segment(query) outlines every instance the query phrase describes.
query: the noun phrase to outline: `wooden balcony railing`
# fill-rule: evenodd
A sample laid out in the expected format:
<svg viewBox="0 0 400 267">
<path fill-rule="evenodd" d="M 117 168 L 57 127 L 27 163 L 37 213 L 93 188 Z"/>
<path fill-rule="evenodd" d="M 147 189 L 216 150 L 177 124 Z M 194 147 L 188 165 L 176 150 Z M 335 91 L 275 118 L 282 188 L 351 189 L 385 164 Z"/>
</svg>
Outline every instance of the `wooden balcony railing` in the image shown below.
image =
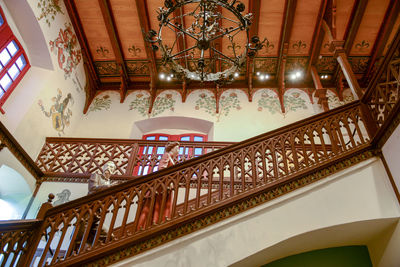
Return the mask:
<svg viewBox="0 0 400 267">
<path fill-rule="evenodd" d="M 397 34 L 382 66 L 362 100 L 281 128 L 265 134 L 249 139 L 183 162 L 172 167 L 133 179 L 98 193 L 48 209 L 42 209 L 39 216 L 42 220 L 33 233 L 29 246 L 17 246 L 13 244 L 25 244 L 24 239 L 15 239 L 6 246 L 2 239 L 1 251 L 20 255 L 20 266 L 36 265 L 41 266 L 48 264 L 56 266 L 66 266 L 82 264 L 103 255 L 149 238 L 157 234 L 166 233 L 176 227 L 250 197 L 288 183 L 298 178 L 342 160 L 362 151 L 370 149 L 377 144 L 377 136 L 381 135 L 399 110 L 399 48 L 400 36 Z M 138 158 L 139 146 L 129 145 L 122 149 L 115 142 L 102 140 L 104 145 L 94 143 L 89 146 L 78 144 L 53 144 L 48 146 L 37 161 L 41 169 L 46 173 L 56 175 L 81 176 L 100 169 L 101 163 L 111 159 L 122 159 L 118 164 L 119 176 L 133 177 L 135 166 L 154 168 L 158 156 Z M 145 221 L 139 222 L 146 209 L 148 214 L 158 213 L 158 217 L 146 216 Z M 4 256 L 0 263 L 5 266 Z M 172 209 L 167 213 L 170 202 Z M 8 235 L 19 236 L 18 232 Z"/>
<path fill-rule="evenodd" d="M 121 245 L 125 245 L 140 239 L 149 234 L 170 228 L 175 224 L 190 220 L 199 215 L 269 187 L 285 182 L 299 175 L 305 174 L 338 159 L 369 147 L 370 137 L 366 131 L 359 101 L 354 103 L 277 130 L 181 163 L 173 167 L 156 172 L 119 185 L 104 191 L 48 210 L 39 232 L 42 238 L 38 238 L 33 245 L 42 253 L 37 258 L 38 266 L 43 266 L 47 261 L 53 264 L 74 264 L 85 258 L 91 257 Z M 172 202 L 172 210 L 168 217 L 159 216 L 156 222 L 152 221 L 153 216 L 147 216 L 145 222 L 140 225 L 139 219 L 144 210 L 149 207 L 148 215 L 156 212 L 163 216 L 168 208 L 169 197 Z"/>
<path fill-rule="evenodd" d="M 40 169 L 44 172 L 46 176 L 79 177 L 89 177 L 91 173 L 97 172 L 101 173 L 101 168 L 105 162 L 111 160 L 115 162 L 117 167 L 115 178 L 122 179 L 134 176 L 142 176 L 156 171 L 157 167 L 165 148 L 166 141 L 135 140 L 119 139 L 121 140 L 111 139 L 65 138 L 46 138 L 46 141 L 36 161 Z M 193 142 L 181 141 L 179 160 L 181 162 L 222 148 L 234 143 L 231 142 Z"/>
</svg>

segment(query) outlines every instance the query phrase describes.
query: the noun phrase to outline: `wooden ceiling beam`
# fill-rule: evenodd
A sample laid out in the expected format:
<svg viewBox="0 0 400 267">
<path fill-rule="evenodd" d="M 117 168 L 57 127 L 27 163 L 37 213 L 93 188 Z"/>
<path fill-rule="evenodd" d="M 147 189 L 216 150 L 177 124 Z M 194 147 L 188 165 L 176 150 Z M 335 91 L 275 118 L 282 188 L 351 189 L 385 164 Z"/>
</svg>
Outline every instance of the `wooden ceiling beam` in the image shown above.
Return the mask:
<svg viewBox="0 0 400 267">
<path fill-rule="evenodd" d="M 85 92 L 86 96 L 84 108 L 82 113 L 86 114 L 90 105 L 93 100 L 100 85 L 100 80 L 96 72 L 96 71 L 92 54 L 91 54 L 87 39 L 84 33 L 83 27 L 75 4 L 74 0 L 64 0 L 65 5 L 76 35 L 81 47 L 85 72 L 86 74 L 86 79 Z"/>
<path fill-rule="evenodd" d="M 380 27 L 376 40 L 372 49 L 371 57 L 368 65 L 367 70 L 362 80 L 370 79 L 373 72 L 376 61 L 381 57 L 390 35 L 393 30 L 396 20 L 399 15 L 400 11 L 400 1 L 396 0 L 391 0 L 388 6 L 385 14 L 384 19 Z"/>
<path fill-rule="evenodd" d="M 364 15 L 368 0 L 355 0 L 350 18 L 343 39 L 344 42 L 343 47 L 344 51 L 342 51 L 346 54 L 346 58 L 348 56 L 350 52 L 354 42 L 355 38 L 360 26 L 362 19 Z M 338 65 L 334 73 L 333 80 L 337 80 L 338 75 L 339 75 L 340 68 Z"/>
<path fill-rule="evenodd" d="M 277 66 L 277 81 L 281 81 L 282 77 L 279 76 L 284 75 L 284 74 L 285 73 L 280 70 L 285 67 L 283 67 L 283 61 L 286 60 L 290 37 L 293 26 L 294 18 L 296 9 L 297 1 L 298 0 L 286 0 L 282 25 L 279 44 L 279 54 Z"/>
<path fill-rule="evenodd" d="M 343 40 L 345 41 L 344 45 L 344 49 L 346 54 L 349 55 L 350 52 L 354 42 L 356 35 L 358 31 L 368 3 L 368 0 L 356 0 L 351 14 L 348 26 L 346 29 Z"/>
<path fill-rule="evenodd" d="M 249 35 L 250 40 L 253 36 L 258 36 L 259 30 L 260 11 L 261 9 L 261 0 L 249 0 L 249 12 L 253 14 L 253 22 L 250 28 Z M 254 73 L 253 72 L 254 68 L 253 66 L 254 62 L 254 58 L 252 57 L 247 56 L 246 67 L 246 78 L 248 81 L 248 98 L 250 103 L 252 101 L 253 89 L 253 77 Z"/>
<path fill-rule="evenodd" d="M 146 40 L 146 36 L 150 29 L 151 29 L 150 24 L 148 12 L 147 1 L 143 0 L 135 0 L 136 6 L 137 8 L 140 25 L 142 32 L 143 39 L 145 44 L 145 48 L 148 61 L 151 79 L 153 85 L 155 86 L 157 79 L 157 70 L 155 53 L 152 49 L 148 42 Z"/>
<path fill-rule="evenodd" d="M 314 31 L 311 43 L 310 60 L 306 71 L 306 75 L 308 78 L 311 73 L 311 67 L 316 65 L 318 61 L 324 37 L 325 32 L 322 26 L 323 23 L 323 19 L 326 11 L 327 5 L 328 0 L 322 0 L 321 2 L 315 28 Z"/>
<path fill-rule="evenodd" d="M 123 53 L 121 47 L 121 43 L 119 37 L 118 32 L 112 11 L 112 8 L 109 0 L 98 0 L 99 5 L 102 13 L 103 18 L 107 31 L 116 59 L 117 64 L 120 68 L 121 81 L 120 92 L 120 102 L 122 103 L 126 97 L 127 89 L 129 82 L 128 73 L 126 65 L 125 65 Z"/>
</svg>

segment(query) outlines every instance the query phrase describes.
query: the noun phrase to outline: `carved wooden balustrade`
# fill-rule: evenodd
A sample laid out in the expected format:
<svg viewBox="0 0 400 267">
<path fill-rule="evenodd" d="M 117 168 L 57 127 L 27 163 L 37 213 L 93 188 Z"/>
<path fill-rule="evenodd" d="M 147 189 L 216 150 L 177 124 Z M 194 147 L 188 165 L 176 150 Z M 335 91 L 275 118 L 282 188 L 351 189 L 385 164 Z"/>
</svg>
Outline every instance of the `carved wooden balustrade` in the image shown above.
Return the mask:
<svg viewBox="0 0 400 267">
<path fill-rule="evenodd" d="M 18 262 L 22 255 L 26 253 L 29 247 L 32 242 L 32 238 L 34 233 L 41 224 L 41 220 L 27 220 L 25 221 L 0 221 L 0 266 L 13 266 Z"/>
<path fill-rule="evenodd" d="M 89 177 L 91 173 L 100 172 L 104 163 L 110 160 L 115 161 L 117 168 L 116 175 L 119 179 L 128 178 L 132 178 L 132 176 L 141 176 L 156 171 L 157 167 L 165 148 L 166 141 L 135 140 L 121 139 L 94 139 L 72 138 L 46 138 L 46 141 L 36 161 L 37 164 L 46 176 L 77 177 Z M 192 142 L 182 141 L 180 147 L 180 152 L 179 161 L 184 161 L 216 150 L 227 146 L 233 144 L 232 142 Z"/>
<path fill-rule="evenodd" d="M 85 258 L 90 258 L 113 248 L 139 240 L 152 233 L 170 228 L 206 212 L 265 189 L 288 181 L 293 178 L 307 173 L 358 151 L 368 148 L 370 144 L 359 102 L 337 109 L 253 138 L 184 162 L 173 167 L 156 172 L 119 185 L 96 194 L 64 204 L 48 210 L 40 230 L 36 245 L 41 252 L 40 259 L 37 259 L 38 266 L 43 266 L 46 260 L 52 264 L 74 264 Z M 172 209 L 169 218 L 159 217 L 154 223 L 151 216 L 147 216 L 146 222 L 139 225 L 139 218 L 145 206 L 149 207 L 149 214 L 154 214 L 158 202 L 158 214 L 165 214 L 169 196 L 172 196 Z M 190 184 L 198 184 L 194 188 Z M 48 241 L 44 241 L 46 236 Z"/>
</svg>

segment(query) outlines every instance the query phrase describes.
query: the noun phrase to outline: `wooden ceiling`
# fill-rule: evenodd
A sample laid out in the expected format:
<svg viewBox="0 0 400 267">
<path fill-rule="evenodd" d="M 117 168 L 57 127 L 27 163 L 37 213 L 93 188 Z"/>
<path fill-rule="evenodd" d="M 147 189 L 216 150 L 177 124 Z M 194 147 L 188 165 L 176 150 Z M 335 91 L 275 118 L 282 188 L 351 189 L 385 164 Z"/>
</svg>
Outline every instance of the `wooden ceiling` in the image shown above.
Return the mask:
<svg viewBox="0 0 400 267">
<path fill-rule="evenodd" d="M 149 90 L 154 99 L 163 90 L 171 89 L 177 90 L 185 101 L 187 94 L 194 90 L 208 88 L 213 90 L 216 96 L 228 88 L 236 88 L 244 90 L 251 101 L 253 93 L 260 88 L 268 88 L 282 95 L 288 88 L 302 88 L 310 94 L 316 89 L 311 74 L 313 68 L 319 77 L 326 74 L 328 78 L 319 80 L 323 88 L 342 88 L 345 80 L 335 57 L 333 42 L 340 41 L 356 78 L 362 87 L 366 86 L 379 61 L 385 53 L 399 26 L 400 1 L 396 0 L 240 0 L 247 6 L 243 14 L 250 12 L 254 14 L 253 24 L 250 29 L 250 36 L 257 35 L 268 40 L 254 59 L 247 61 L 247 65 L 239 77 L 233 83 L 220 88 L 213 83 L 204 83 L 189 81 L 179 81 L 167 82 L 159 80 L 158 73 L 167 71 L 161 63 L 161 51 L 153 52 L 143 35 L 151 29 L 159 30 L 156 9 L 164 5 L 164 0 L 63 0 L 66 6 L 82 48 L 88 81 L 87 95 L 85 112 L 96 94 L 108 90 L 115 90 L 120 92 L 122 103 L 129 92 L 136 90 Z M 304 72 L 301 81 L 291 81 L 288 77 L 292 72 L 298 70 Z M 193 41 L 189 38 L 178 41 L 177 49 L 193 45 Z M 232 48 L 227 40 L 220 43 L 223 53 L 231 54 Z M 163 36 L 163 42 L 172 43 L 177 35 L 172 32 Z M 270 79 L 260 82 L 255 72 L 269 73 Z M 187 25 L 192 22 L 186 17 L 183 24 Z M 180 15 L 178 10 L 175 15 Z"/>
</svg>

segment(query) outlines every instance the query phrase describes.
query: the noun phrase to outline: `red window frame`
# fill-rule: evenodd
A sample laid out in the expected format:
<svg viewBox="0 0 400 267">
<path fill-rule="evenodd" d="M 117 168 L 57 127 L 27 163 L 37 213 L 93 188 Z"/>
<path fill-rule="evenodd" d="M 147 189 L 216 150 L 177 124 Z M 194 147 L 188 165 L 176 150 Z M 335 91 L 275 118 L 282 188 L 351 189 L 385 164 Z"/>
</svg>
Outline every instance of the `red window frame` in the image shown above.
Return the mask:
<svg viewBox="0 0 400 267">
<path fill-rule="evenodd" d="M 2 107 L 12 92 L 22 79 L 30 67 L 29 61 L 23 48 L 18 40 L 13 33 L 9 25 L 8 24 L 3 11 L 0 6 L 0 15 L 2 19 L 3 23 L 0 27 L 0 53 L 4 51 L 9 44 L 13 41 L 18 47 L 17 51 L 12 57 L 10 53 L 11 59 L 4 66 L 0 63 L 2 67 L 0 71 L 0 81 L 7 74 L 12 81 L 9 87 L 5 90 L 0 84 L 0 92 L 4 93 L 0 98 L 0 111 L 3 115 L 5 113 Z M 9 69 L 15 64 L 15 65 L 20 72 L 14 80 L 8 73 Z M 23 56 L 25 61 L 25 65 L 20 69 L 16 62 L 20 58 L 21 54 Z"/>
<path fill-rule="evenodd" d="M 147 134 L 142 136 L 142 140 L 157 141 L 161 140 L 162 141 L 177 141 L 181 142 L 179 154 L 179 158 L 189 156 L 197 156 L 203 154 L 203 148 L 199 148 L 185 147 L 184 142 L 189 141 L 193 142 L 196 137 L 200 137 L 204 140 L 197 142 L 206 142 L 208 136 L 203 134 L 192 133 L 177 135 L 173 135 L 158 133 L 153 133 L 151 134 Z M 145 175 L 149 173 L 158 169 L 157 166 L 140 166 L 140 162 L 135 168 L 134 166 L 133 175 L 139 175 L 137 174 Z M 159 150 L 164 151 L 164 147 L 157 147 L 157 151 L 154 151 L 156 148 L 150 145 L 151 146 L 141 147 L 139 148 L 139 152 L 138 154 L 140 158 L 144 154 L 150 154 L 155 153 L 159 155 L 158 157 L 161 157 Z M 180 140 L 185 137 L 190 140 Z M 148 138 L 150 137 L 154 137 L 150 140 Z"/>
</svg>

